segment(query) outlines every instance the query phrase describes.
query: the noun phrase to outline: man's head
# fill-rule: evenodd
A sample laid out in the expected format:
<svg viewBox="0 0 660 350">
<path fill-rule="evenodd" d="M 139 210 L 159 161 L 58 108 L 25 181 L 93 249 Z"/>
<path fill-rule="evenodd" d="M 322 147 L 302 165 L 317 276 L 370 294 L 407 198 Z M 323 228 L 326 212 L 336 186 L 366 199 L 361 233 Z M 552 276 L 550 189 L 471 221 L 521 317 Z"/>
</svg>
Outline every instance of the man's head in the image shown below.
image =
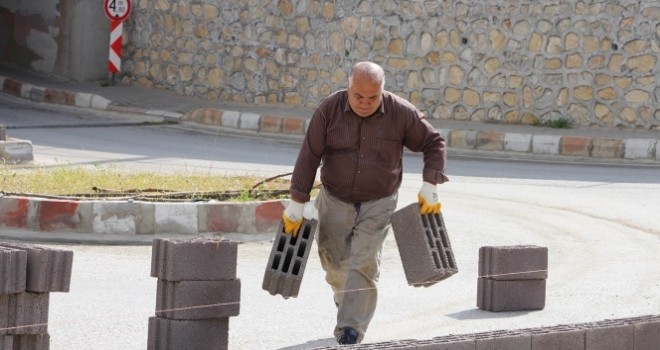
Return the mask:
<svg viewBox="0 0 660 350">
<path fill-rule="evenodd" d="M 371 62 L 363 61 L 355 64 L 352 69 L 349 77 L 348 92 L 348 96 L 349 104 L 354 113 L 361 117 L 367 117 L 373 114 L 380 106 L 382 99 L 382 94 L 385 82 L 384 73 L 383 69 L 377 64 Z"/>
</svg>

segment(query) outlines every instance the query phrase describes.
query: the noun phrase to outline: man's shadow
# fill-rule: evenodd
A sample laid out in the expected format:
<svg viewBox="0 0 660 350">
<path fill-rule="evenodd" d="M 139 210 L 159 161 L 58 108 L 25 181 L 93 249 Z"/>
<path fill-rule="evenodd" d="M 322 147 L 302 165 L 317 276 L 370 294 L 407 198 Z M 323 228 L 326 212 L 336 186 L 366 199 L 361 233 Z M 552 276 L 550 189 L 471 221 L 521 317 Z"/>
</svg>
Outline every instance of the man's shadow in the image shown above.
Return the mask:
<svg viewBox="0 0 660 350">
<path fill-rule="evenodd" d="M 338 344 L 334 338 L 326 338 L 324 339 L 320 339 L 309 341 L 305 343 L 297 345 L 290 346 L 278 349 L 276 350 L 294 350 L 311 349 L 321 347 L 330 346 L 334 346 Z"/>
</svg>

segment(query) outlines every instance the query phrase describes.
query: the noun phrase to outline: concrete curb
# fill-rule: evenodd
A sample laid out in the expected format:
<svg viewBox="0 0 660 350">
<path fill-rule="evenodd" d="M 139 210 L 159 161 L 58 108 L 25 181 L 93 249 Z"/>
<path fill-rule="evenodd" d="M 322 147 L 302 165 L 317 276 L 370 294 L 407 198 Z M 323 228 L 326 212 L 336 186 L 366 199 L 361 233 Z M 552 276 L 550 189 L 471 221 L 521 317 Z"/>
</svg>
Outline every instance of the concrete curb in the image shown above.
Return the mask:
<svg viewBox="0 0 660 350">
<path fill-rule="evenodd" d="M 33 150 L 32 143 L 27 140 L 23 140 L 11 138 L 6 141 L 0 141 L 0 162 L 13 163 L 11 164 L 29 162 L 33 160 Z"/>
<path fill-rule="evenodd" d="M 280 200 L 245 202 L 203 202 L 169 203 L 157 202 L 85 200 L 78 201 L 35 197 L 13 196 L 0 196 L 0 227 L 33 231 L 48 232 L 90 233 L 95 235 L 143 238 L 148 236 L 163 235 L 209 235 L 242 234 L 258 236 L 266 231 L 274 235 L 278 228 L 287 200 Z"/>
<path fill-rule="evenodd" d="M 645 139 L 637 138 L 610 138 L 590 136 L 532 134 L 484 130 L 440 128 L 446 138 L 448 148 L 461 151 L 486 151 L 506 155 L 523 155 L 558 156 L 581 161 L 585 159 L 635 161 L 656 164 L 660 159 L 660 141 L 656 138 Z M 307 129 L 309 119 L 296 116 L 279 116 L 209 108 L 201 108 L 183 114 L 174 112 L 116 105 L 102 96 L 65 90 L 40 87 L 26 84 L 14 79 L 0 76 L 0 83 L 3 92 L 32 101 L 128 113 L 152 115 L 161 117 L 165 120 L 191 126 L 209 129 L 290 137 L 302 137 Z"/>
</svg>

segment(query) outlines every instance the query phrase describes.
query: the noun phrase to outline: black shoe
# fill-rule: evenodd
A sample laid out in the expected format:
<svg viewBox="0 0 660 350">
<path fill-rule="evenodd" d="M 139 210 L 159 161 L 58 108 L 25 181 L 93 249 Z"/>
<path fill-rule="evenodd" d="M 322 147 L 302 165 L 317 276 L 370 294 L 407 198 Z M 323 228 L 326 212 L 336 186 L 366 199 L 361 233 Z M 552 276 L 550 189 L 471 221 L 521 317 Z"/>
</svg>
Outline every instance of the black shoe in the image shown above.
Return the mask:
<svg viewBox="0 0 660 350">
<path fill-rule="evenodd" d="M 340 345 L 357 344 L 359 343 L 359 338 L 360 334 L 357 330 L 350 327 L 343 327 L 342 329 L 341 327 L 337 340 Z"/>
</svg>

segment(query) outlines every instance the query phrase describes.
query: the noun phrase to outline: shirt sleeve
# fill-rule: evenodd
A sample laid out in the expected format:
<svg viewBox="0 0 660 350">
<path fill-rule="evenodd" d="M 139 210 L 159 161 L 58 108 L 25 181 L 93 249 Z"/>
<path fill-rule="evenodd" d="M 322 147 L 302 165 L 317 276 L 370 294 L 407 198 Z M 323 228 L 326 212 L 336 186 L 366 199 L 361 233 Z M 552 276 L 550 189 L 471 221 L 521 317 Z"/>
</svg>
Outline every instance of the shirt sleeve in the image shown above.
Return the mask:
<svg viewBox="0 0 660 350">
<path fill-rule="evenodd" d="M 446 146 L 445 141 L 438 130 L 436 129 L 428 122 L 420 111 L 415 110 L 409 120 L 406 126 L 406 135 L 404 145 L 413 152 L 422 152 L 424 164 L 422 176 L 424 181 L 436 185 L 450 180 L 444 175 L 446 159 Z"/>
<path fill-rule="evenodd" d="M 317 107 L 311 119 L 296 161 L 292 177 L 290 190 L 291 198 L 298 202 L 304 203 L 310 201 L 310 193 L 316 177 L 316 173 L 321 162 L 325 149 L 326 132 L 325 121 L 325 114 Z"/>
</svg>

